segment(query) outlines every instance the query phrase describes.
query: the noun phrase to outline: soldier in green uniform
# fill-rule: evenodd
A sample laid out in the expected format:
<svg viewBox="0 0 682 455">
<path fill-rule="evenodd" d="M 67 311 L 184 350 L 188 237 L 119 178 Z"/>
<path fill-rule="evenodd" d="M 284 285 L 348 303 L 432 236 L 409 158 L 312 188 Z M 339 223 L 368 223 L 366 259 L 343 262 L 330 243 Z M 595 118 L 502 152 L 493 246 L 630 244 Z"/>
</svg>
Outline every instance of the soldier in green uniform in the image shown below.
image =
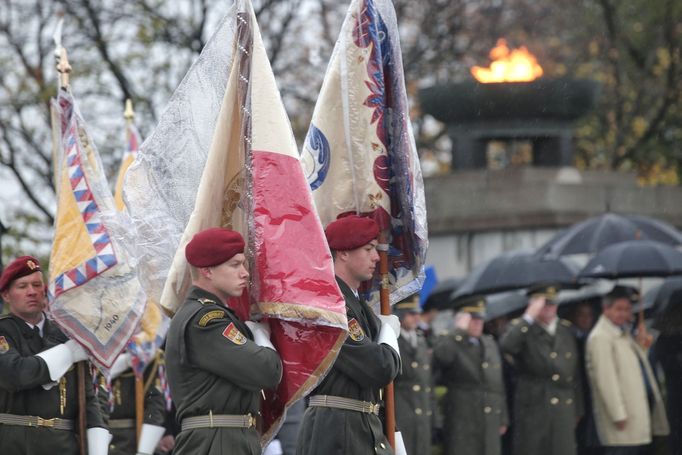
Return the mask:
<svg viewBox="0 0 682 455">
<path fill-rule="evenodd" d="M 110 372 L 111 389 L 107 390 L 105 379 L 101 376 L 101 387 L 100 394 L 102 398 L 103 414 L 108 418 L 107 423 L 113 437 L 109 446 L 109 455 L 127 455 L 135 453 L 139 455 L 152 455 L 159 441 L 165 432 L 166 411 L 165 400 L 158 383 L 158 365 L 162 360 L 163 351 L 157 351 L 157 355 L 153 362 L 148 365 L 144 373 L 143 423 L 138 444 L 136 425 L 136 382 L 134 373 L 132 369 L 131 355 L 127 352 L 122 353 L 115 361 Z M 108 400 L 110 392 L 113 401 L 111 408 Z"/>
<path fill-rule="evenodd" d="M 21 256 L 8 265 L 0 278 L 0 294 L 9 308 L 9 314 L 0 317 L 0 454 L 63 455 L 75 455 L 79 453 L 77 429 L 78 405 L 78 382 L 74 363 L 88 358 L 81 346 L 64 335 L 57 326 L 45 317 L 45 287 L 39 262 L 31 256 Z M 88 450 L 91 455 L 106 454 L 109 438 L 91 383 L 90 375 L 86 372 L 86 415 Z"/>
<path fill-rule="evenodd" d="M 518 376 L 514 400 L 513 451 L 516 455 L 571 455 L 576 454 L 575 427 L 582 414 L 583 398 L 577 342 L 570 328 L 571 323 L 556 317 L 557 307 L 555 300 L 558 287 L 550 285 L 537 285 L 528 290 L 529 304 L 522 318 L 512 320 L 510 327 L 500 340 L 502 351 L 512 359 Z"/>
<path fill-rule="evenodd" d="M 261 401 L 261 390 L 275 388 L 281 379 L 283 365 L 269 338 L 269 332 L 265 324 L 241 320 L 227 304 L 229 297 L 240 297 L 247 285 L 249 275 L 245 267 L 244 241 L 239 233 L 224 228 L 212 228 L 197 233 L 186 246 L 185 255 L 191 269 L 193 284 L 185 301 L 173 318 L 167 335 L 166 356 L 167 371 L 170 390 L 177 409 L 177 417 L 181 424 L 181 430 L 176 439 L 174 455 L 201 454 L 217 454 L 254 455 L 261 453 L 261 446 L 255 424 Z"/>
<path fill-rule="evenodd" d="M 445 442 L 445 454 L 490 455 L 499 455 L 501 451 L 501 436 L 505 434 L 509 425 L 501 358 L 497 344 L 492 336 L 483 334 L 483 329 L 485 314 L 485 301 L 483 297 L 474 296 L 460 302 L 459 310 L 455 318 L 455 328 L 453 332 L 439 337 L 434 345 L 434 363 L 441 379 L 447 387 L 447 393 L 445 399 L 445 420 L 443 430 Z"/>
<path fill-rule="evenodd" d="M 384 434 L 379 416 L 380 389 L 392 381 L 399 371 L 400 361 L 398 344 L 399 322 L 395 315 L 377 317 L 369 306 L 359 298 L 357 290 L 362 282 L 372 277 L 379 258 L 376 248 L 379 228 L 372 219 L 355 216 L 349 216 L 338 219 L 327 226 L 325 233 L 334 258 L 335 272 L 339 286 L 345 298 L 349 333 L 331 370 L 310 396 L 309 407 L 305 412 L 298 439 L 297 453 L 301 455 L 355 455 L 394 454 Z"/>
<path fill-rule="evenodd" d="M 426 340 L 418 328 L 420 311 L 418 295 L 395 304 L 393 308 L 395 314 L 399 317 L 401 326 L 398 342 L 403 365 L 401 373 L 395 378 L 394 386 L 396 417 L 396 425 L 401 434 L 408 454 L 430 454 L 431 450 L 432 394 L 431 356 Z"/>
</svg>

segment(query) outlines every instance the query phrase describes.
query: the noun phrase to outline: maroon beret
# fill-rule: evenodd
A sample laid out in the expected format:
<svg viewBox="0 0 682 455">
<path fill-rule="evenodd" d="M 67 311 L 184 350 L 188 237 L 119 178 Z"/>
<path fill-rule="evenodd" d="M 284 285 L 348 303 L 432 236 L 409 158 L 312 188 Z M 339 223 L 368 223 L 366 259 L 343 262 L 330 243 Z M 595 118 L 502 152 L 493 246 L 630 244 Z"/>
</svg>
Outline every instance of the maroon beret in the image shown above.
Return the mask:
<svg viewBox="0 0 682 455">
<path fill-rule="evenodd" d="M 377 238 L 379 234 L 379 226 L 373 219 L 354 215 L 350 215 L 336 220 L 330 223 L 325 229 L 325 233 L 329 246 L 331 250 L 339 251 L 352 250 L 364 246 Z"/>
<path fill-rule="evenodd" d="M 39 260 L 31 256 L 22 256 L 17 258 L 5 268 L 0 277 L 0 292 L 4 292 L 11 284 L 14 280 L 32 274 L 32 273 L 41 271 Z"/>
<path fill-rule="evenodd" d="M 185 255 L 188 262 L 195 267 L 212 267 L 224 263 L 239 253 L 243 253 L 245 245 L 244 239 L 240 233 L 224 228 L 209 228 L 194 235 L 192 239 L 187 245 L 185 249 Z"/>
</svg>

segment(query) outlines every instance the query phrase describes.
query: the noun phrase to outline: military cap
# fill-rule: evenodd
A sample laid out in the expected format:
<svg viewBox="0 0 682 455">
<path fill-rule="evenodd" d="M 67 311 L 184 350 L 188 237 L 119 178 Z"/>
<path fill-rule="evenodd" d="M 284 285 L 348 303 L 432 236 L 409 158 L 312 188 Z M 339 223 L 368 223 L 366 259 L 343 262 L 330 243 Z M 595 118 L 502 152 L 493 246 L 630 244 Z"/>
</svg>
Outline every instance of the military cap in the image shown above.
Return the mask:
<svg viewBox="0 0 682 455">
<path fill-rule="evenodd" d="M 41 271 L 40 263 L 37 259 L 31 256 L 21 256 L 12 261 L 4 270 L 0 278 L 0 292 L 4 292 L 11 284 L 16 279 Z"/>
<path fill-rule="evenodd" d="M 549 304 L 555 303 L 560 287 L 556 284 L 542 283 L 540 284 L 536 284 L 529 287 L 526 292 L 526 295 L 530 297 L 537 297 L 535 296 L 545 297 Z"/>
<path fill-rule="evenodd" d="M 244 239 L 240 233 L 224 228 L 211 228 L 201 231 L 194 235 L 191 241 L 185 246 L 185 255 L 188 262 L 195 267 L 212 267 L 224 263 L 239 253 L 243 253 L 245 245 Z"/>
<path fill-rule="evenodd" d="M 397 303 L 393 307 L 393 311 L 396 315 L 400 316 L 406 313 L 420 313 L 422 312 L 421 308 L 419 304 L 419 298 L 418 293 Z"/>
<path fill-rule="evenodd" d="M 325 233 L 330 249 L 337 251 L 344 251 L 351 250 L 362 247 L 378 237 L 379 233 L 379 226 L 373 219 L 354 215 L 349 215 L 338 219 L 330 223 L 325 229 Z"/>
<path fill-rule="evenodd" d="M 474 295 L 458 301 L 455 305 L 455 309 L 460 312 L 467 313 L 471 314 L 472 317 L 484 319 L 486 315 L 486 297 L 478 295 Z"/>
<path fill-rule="evenodd" d="M 629 300 L 630 302 L 635 303 L 639 301 L 640 297 L 639 291 L 635 287 L 624 285 L 615 285 L 611 291 L 606 295 L 612 299 L 617 299 L 624 298 Z"/>
</svg>

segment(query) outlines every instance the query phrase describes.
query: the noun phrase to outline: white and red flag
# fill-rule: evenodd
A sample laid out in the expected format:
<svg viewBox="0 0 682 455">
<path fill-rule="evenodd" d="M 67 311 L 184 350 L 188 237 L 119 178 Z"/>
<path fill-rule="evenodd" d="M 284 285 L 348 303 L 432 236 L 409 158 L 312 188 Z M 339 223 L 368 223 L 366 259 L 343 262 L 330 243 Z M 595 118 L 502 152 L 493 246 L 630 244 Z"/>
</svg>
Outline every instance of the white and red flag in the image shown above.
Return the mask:
<svg viewBox="0 0 682 455">
<path fill-rule="evenodd" d="M 310 392 L 329 369 L 346 337 L 347 325 L 344 300 L 335 281 L 331 257 L 299 159 L 296 143 L 266 53 L 251 2 L 238 0 L 218 32 L 219 42 L 213 37 L 202 54 L 204 60 L 191 69 L 175 95 L 157 131 L 169 131 L 169 135 L 153 135 L 144 145 L 126 181 L 125 199 L 133 218 L 139 218 L 140 231 L 147 232 L 152 224 L 165 232 L 161 237 L 173 239 L 173 259 L 166 269 L 150 272 L 166 274 L 165 286 L 161 294 L 161 305 L 173 312 L 183 300 L 191 281 L 183 248 L 195 233 L 209 227 L 224 226 L 241 232 L 247 242 L 247 256 L 250 261 L 251 285 L 243 298 L 230 304 L 244 320 L 256 312 L 270 324 L 273 342 L 282 359 L 284 370 L 283 378 L 276 391 L 267 391 L 263 407 L 263 443 L 274 436 L 287 406 Z M 207 108 L 201 115 L 214 125 L 207 150 L 200 154 L 206 139 L 206 129 L 198 130 L 193 119 L 199 104 Z M 187 191 L 193 191 L 193 205 L 188 216 L 173 211 L 169 215 L 172 219 L 162 222 L 164 207 L 187 207 L 174 201 L 188 199 Z M 165 122 L 181 128 L 184 140 L 178 140 Z M 160 235 L 152 231 L 142 242 L 152 241 Z M 153 255 L 159 246 L 150 246 L 146 254 Z M 196 175 L 197 161 L 202 160 L 201 174 Z M 144 212 L 153 212 L 153 220 L 144 219 Z M 160 198 L 148 195 L 153 191 L 164 192 Z M 218 106 L 211 105 L 217 98 Z"/>
</svg>

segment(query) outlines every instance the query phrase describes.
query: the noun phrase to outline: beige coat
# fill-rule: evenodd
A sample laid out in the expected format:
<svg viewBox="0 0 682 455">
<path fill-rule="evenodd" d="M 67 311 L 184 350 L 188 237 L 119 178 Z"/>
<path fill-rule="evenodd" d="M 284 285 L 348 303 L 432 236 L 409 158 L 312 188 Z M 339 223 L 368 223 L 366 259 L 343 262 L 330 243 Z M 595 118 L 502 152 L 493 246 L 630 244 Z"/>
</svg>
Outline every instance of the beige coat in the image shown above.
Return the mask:
<svg viewBox="0 0 682 455">
<path fill-rule="evenodd" d="M 586 364 L 592 392 L 594 414 L 598 435 L 603 446 L 618 446 L 641 445 L 649 443 L 653 435 L 666 435 L 669 431 L 665 410 L 658 387 L 645 353 L 637 344 L 629 333 L 624 332 L 610 321 L 606 316 L 602 315 L 588 338 L 586 348 Z M 655 401 L 653 412 L 649 412 L 645 383 L 641 371 L 639 359 L 643 364 L 653 390 Z M 626 428 L 620 432 L 617 428 L 615 422 L 626 420 Z"/>
</svg>

